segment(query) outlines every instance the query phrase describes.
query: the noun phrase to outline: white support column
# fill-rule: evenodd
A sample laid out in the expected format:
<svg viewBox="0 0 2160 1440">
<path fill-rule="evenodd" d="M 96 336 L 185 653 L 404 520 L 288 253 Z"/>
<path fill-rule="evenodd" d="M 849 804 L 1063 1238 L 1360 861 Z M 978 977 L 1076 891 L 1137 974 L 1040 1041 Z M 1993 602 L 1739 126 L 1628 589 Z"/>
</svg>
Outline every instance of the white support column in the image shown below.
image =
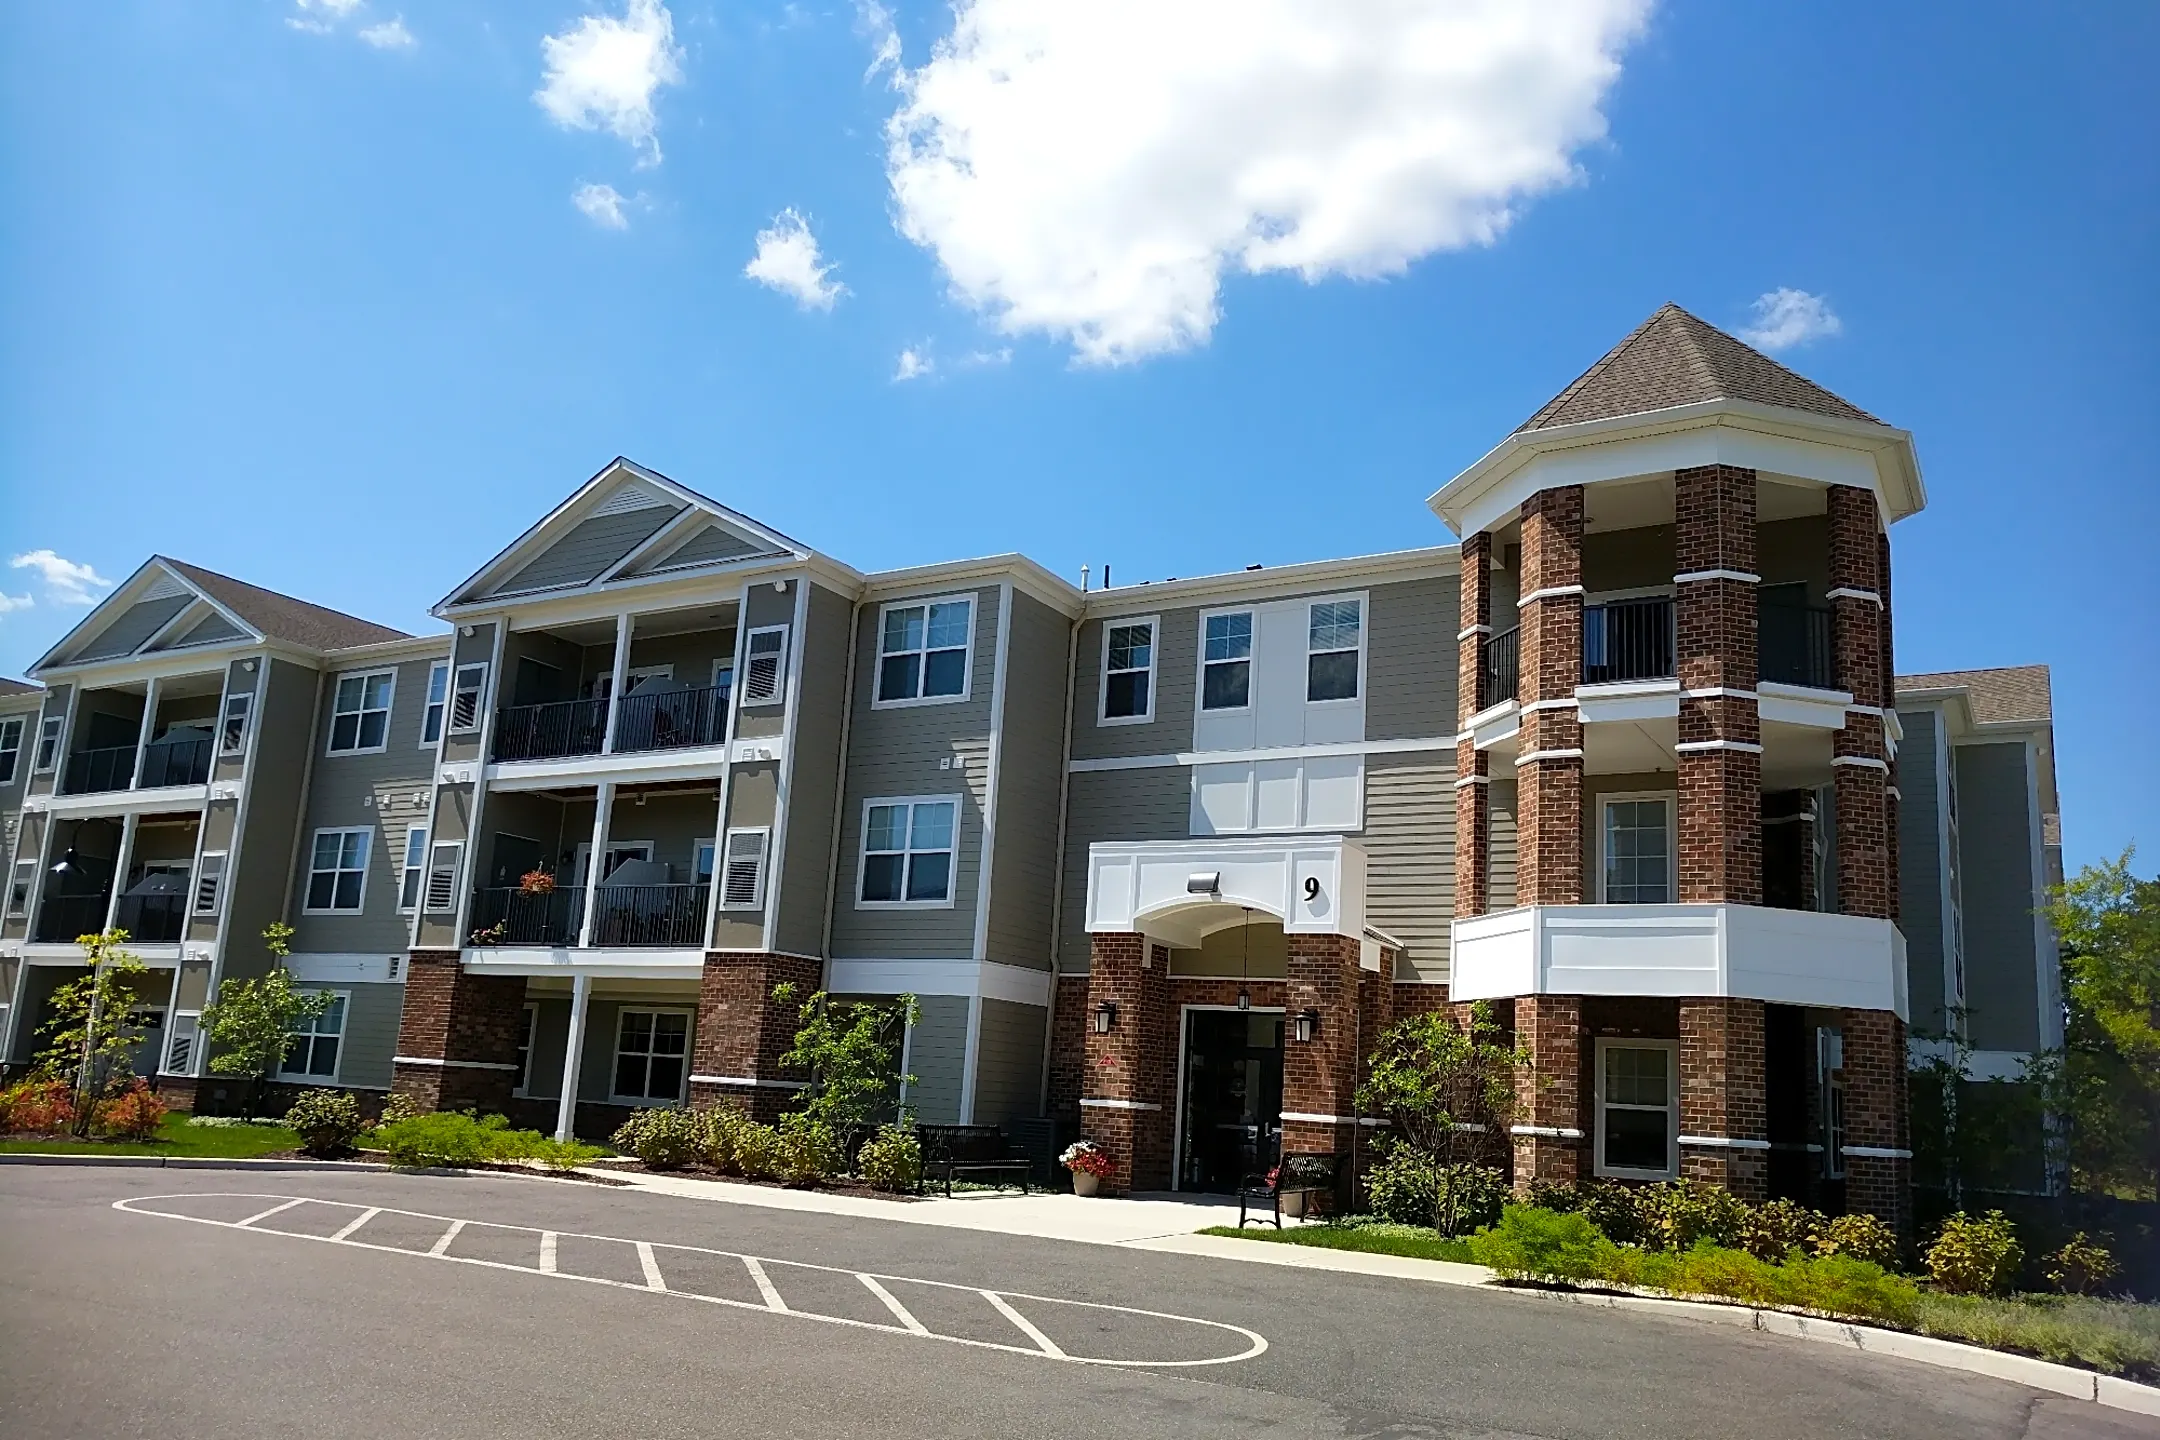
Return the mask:
<svg viewBox="0 0 2160 1440">
<path fill-rule="evenodd" d="M 599 885 L 604 873 L 604 865 L 615 787 L 613 783 L 603 781 L 596 786 L 594 822 L 585 872 L 583 876 L 585 895 L 578 942 L 579 949 L 591 949 L 598 905 Z"/>
<path fill-rule="evenodd" d="M 580 1075 L 580 1064 L 585 1035 L 591 988 L 591 974 L 582 970 L 574 973 L 572 1001 L 555 1137 L 559 1141 L 567 1141 L 573 1138 L 575 1112 Z"/>
<path fill-rule="evenodd" d="M 127 884 L 127 875 L 132 862 L 132 855 L 140 817 L 133 812 L 124 817 L 121 843 L 115 859 L 114 870 L 107 908 L 102 928 L 109 931 L 116 923 L 118 903 Z"/>
<path fill-rule="evenodd" d="M 632 616 L 626 612 L 618 615 L 610 692 L 607 711 L 603 748 L 603 753 L 613 753 L 616 747 L 617 719 L 624 694 L 633 628 Z"/>
<path fill-rule="evenodd" d="M 143 764 L 147 747 L 153 738 L 160 691 L 160 678 L 152 677 L 147 681 L 144 709 L 138 732 L 138 739 L 128 789 L 133 790 L 141 787 Z"/>
</svg>

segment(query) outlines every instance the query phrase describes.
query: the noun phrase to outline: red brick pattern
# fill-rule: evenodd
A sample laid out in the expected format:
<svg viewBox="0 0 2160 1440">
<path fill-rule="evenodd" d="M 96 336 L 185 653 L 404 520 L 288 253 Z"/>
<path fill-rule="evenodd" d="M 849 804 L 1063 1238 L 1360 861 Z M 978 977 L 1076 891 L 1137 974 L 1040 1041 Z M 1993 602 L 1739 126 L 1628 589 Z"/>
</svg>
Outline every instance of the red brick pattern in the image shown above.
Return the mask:
<svg viewBox="0 0 2160 1440">
<path fill-rule="evenodd" d="M 1522 717 L 1517 754 L 1576 751 L 1574 756 L 1533 760 L 1517 766 L 1518 832 L 1517 901 L 1521 904 L 1574 904 L 1582 900 L 1582 735 L 1578 713 L 1571 707 L 1529 710 Z M 1521 699 L 1526 707 L 1541 701 L 1571 700 L 1581 677 L 1582 596 L 1579 592 L 1538 599 L 1520 609 Z M 1522 504 L 1522 593 L 1526 597 L 1542 590 L 1582 584 L 1583 493 L 1580 486 L 1544 490 Z"/>
<path fill-rule="evenodd" d="M 1842 913 L 1880 918 L 1895 916 L 1887 761 L 1881 716 L 1856 709 L 1833 739 L 1836 758 L 1870 763 L 1834 765 L 1839 903 Z M 1857 487 L 1834 486 L 1829 489 L 1831 587 L 1881 596 L 1886 580 L 1883 567 L 1887 552 L 1874 495 Z M 1833 600 L 1837 685 L 1853 695 L 1856 707 L 1884 706 L 1885 640 L 1889 625 L 1887 605 L 1849 593 Z"/>
<path fill-rule="evenodd" d="M 1455 917 L 1483 914 L 1490 904 L 1490 758 L 1466 738 L 1457 744 L 1457 781 L 1455 792 Z M 1458 659 L 1458 731 L 1468 731 L 1467 719 L 1481 708 L 1482 649 L 1494 629 L 1492 611 L 1491 534 L 1482 532 L 1464 538 L 1461 548 Z"/>
<path fill-rule="evenodd" d="M 526 980 L 522 977 L 477 975 L 463 971 L 456 951 L 414 951 L 409 956 L 396 1055 L 452 1062 L 448 1064 L 394 1064 L 393 1090 L 411 1096 L 428 1110 L 475 1108 L 500 1112 L 507 1106 L 517 1077 L 514 1068 L 490 1069 L 476 1066 L 514 1067 L 525 1029 Z"/>
<path fill-rule="evenodd" d="M 1114 1027 L 1107 1033 L 1086 1032 L 1086 1067 L 1081 1100 L 1115 1100 L 1117 1106 L 1081 1105 L 1081 1132 L 1107 1150 L 1118 1168 L 1104 1183 L 1110 1193 L 1168 1188 L 1172 1174 L 1171 1129 L 1173 1123 L 1176 1013 L 1170 1002 L 1167 949 L 1151 945 L 1138 934 L 1098 934 L 1092 937 L 1092 959 L 1086 1008 L 1089 1018 L 1105 1001 L 1117 1005 Z"/>
<path fill-rule="evenodd" d="M 1533 1178 L 1568 1183 L 1587 1173 L 1583 1132 L 1587 1128 L 1581 1102 L 1584 1069 L 1582 999 L 1571 996 L 1525 996 L 1514 1001 L 1516 1043 L 1530 1054 L 1530 1071 L 1518 1077 L 1514 1145 L 1514 1178 L 1517 1191 L 1525 1191 Z M 1524 1134 L 1525 1127 L 1578 1133 L 1555 1135 Z"/>
<path fill-rule="evenodd" d="M 1359 967 L 1361 944 L 1356 938 L 1333 935 L 1288 934 L 1283 1112 L 1353 1117 L 1364 1023 L 1360 1011 L 1363 970 Z M 1285 1119 L 1282 1144 L 1285 1152 L 1349 1153 L 1351 1125 Z M 1294 1035 L 1295 1018 L 1305 1009 L 1317 1012 L 1317 1029 L 1311 1042 L 1299 1042 Z"/>
<path fill-rule="evenodd" d="M 1738 999 L 1685 999 L 1679 1005 L 1680 1132 L 1683 1136 L 1763 1142 L 1768 1139 L 1766 1102 L 1765 1007 L 1761 1001 Z M 1680 1153 L 1683 1176 L 1713 1182 L 1754 1203 L 1767 1199 L 1767 1151 L 1684 1145 Z"/>
<path fill-rule="evenodd" d="M 1898 1151 L 1910 1150 L 1905 1026 L 1892 1012 L 1854 1009 L 1843 1011 L 1846 1146 Z M 1909 1240 L 1912 1230 L 1909 1158 L 1846 1155 L 1846 1209 L 1878 1215 Z"/>
<path fill-rule="evenodd" d="M 1678 899 L 1684 903 L 1761 903 L 1760 754 L 1745 750 L 1685 749 L 1678 754 Z M 1708 688 L 1753 692 L 1757 679 L 1757 585 L 1747 581 L 1720 578 L 1691 580 L 1676 586 L 1676 662 L 1683 693 L 1677 736 L 1684 746 L 1721 742 L 1760 745 L 1757 703 L 1745 695 L 1700 696 L 1684 693 Z M 1679 575 L 1719 569 L 1753 575 L 1757 568 L 1757 478 L 1754 471 L 1721 465 L 1676 471 L 1676 565 Z"/>
<path fill-rule="evenodd" d="M 790 1047 L 799 1024 L 798 1007 L 821 983 L 822 965 L 814 958 L 767 953 L 710 952 L 703 967 L 692 1053 L 692 1075 L 787 1082 L 802 1079 L 781 1067 L 780 1058 Z M 693 1107 L 725 1102 L 741 1105 L 759 1120 L 770 1121 L 786 1108 L 796 1092 L 791 1088 L 768 1085 L 717 1084 L 693 1081 L 688 1089 Z M 793 983 L 799 992 L 791 1002 L 776 1001 L 772 992 L 782 983 Z"/>
<path fill-rule="evenodd" d="M 1493 626 L 1491 565 L 1492 536 L 1484 531 L 1464 538 L 1460 550 L 1458 669 L 1458 720 L 1466 719 L 1483 707 L 1483 703 L 1497 703 L 1499 696 L 1488 702 L 1480 695 L 1483 644 L 1495 628 L 1505 629 L 1511 623 Z"/>
<path fill-rule="evenodd" d="M 1050 1049 L 1047 1091 L 1047 1113 L 1052 1118 L 1069 1122 L 1078 1121 L 1086 1060 L 1088 994 L 1089 976 L 1085 973 L 1068 973 L 1057 976 Z"/>
</svg>

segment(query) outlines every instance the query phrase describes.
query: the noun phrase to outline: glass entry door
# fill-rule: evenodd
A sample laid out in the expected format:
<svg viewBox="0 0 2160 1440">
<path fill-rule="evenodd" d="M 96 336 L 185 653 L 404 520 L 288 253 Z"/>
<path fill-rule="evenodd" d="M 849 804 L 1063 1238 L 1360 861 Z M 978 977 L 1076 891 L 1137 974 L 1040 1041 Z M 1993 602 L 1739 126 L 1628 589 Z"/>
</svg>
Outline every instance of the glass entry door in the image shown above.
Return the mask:
<svg viewBox="0 0 2160 1440">
<path fill-rule="evenodd" d="M 1182 1153 L 1179 1158 L 1179 1188 L 1204 1192 L 1231 1192 L 1249 1175 L 1263 1173 L 1274 1165 L 1280 1151 L 1284 1016 L 1279 1011 L 1187 1010 L 1182 1105 Z"/>
</svg>

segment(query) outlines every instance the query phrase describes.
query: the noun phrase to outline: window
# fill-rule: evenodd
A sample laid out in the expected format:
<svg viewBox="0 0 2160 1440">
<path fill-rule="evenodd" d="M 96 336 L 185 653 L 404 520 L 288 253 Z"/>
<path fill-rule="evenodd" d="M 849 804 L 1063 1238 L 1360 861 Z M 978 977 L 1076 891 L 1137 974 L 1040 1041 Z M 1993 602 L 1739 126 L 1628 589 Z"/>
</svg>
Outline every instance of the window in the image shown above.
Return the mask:
<svg viewBox="0 0 2160 1440">
<path fill-rule="evenodd" d="M 449 682 L 450 668 L 447 662 L 438 662 L 431 666 L 426 693 L 426 705 L 420 743 L 423 748 L 438 742 L 442 735 Z"/>
<path fill-rule="evenodd" d="M 1670 796 L 1635 796 L 1608 798 L 1603 803 L 1601 890 L 1602 904 L 1663 904 L 1672 901 L 1673 858 Z"/>
<path fill-rule="evenodd" d="M 713 841 L 700 840 L 696 843 L 694 851 L 693 878 L 694 883 L 702 885 L 711 883 L 714 876 L 716 847 Z"/>
<path fill-rule="evenodd" d="M 418 904 L 426 868 L 427 848 L 427 830 L 423 827 L 415 826 L 407 828 L 400 870 L 399 899 L 398 909 L 409 914 Z"/>
<path fill-rule="evenodd" d="M 245 751 L 253 696 L 250 692 L 227 696 L 224 703 L 219 734 L 219 755 L 230 757 L 242 755 Z"/>
<path fill-rule="evenodd" d="M 720 904 L 724 910 L 761 910 L 764 902 L 763 883 L 769 831 L 762 829 L 730 830 L 726 836 L 726 864 Z"/>
<path fill-rule="evenodd" d="M 951 905 L 958 796 L 933 799 L 872 801 L 865 806 L 864 847 L 859 895 L 861 905 Z"/>
<path fill-rule="evenodd" d="M 724 717 L 734 678 L 734 664 L 732 658 L 722 657 L 713 662 L 711 685 L 717 692 L 715 713 Z"/>
<path fill-rule="evenodd" d="M 880 625 L 880 650 L 876 702 L 882 704 L 962 698 L 968 691 L 972 598 L 960 598 L 886 607 Z"/>
<path fill-rule="evenodd" d="M 1361 644 L 1361 602 L 1357 600 L 1318 602 L 1309 608 L 1307 702 L 1355 699 L 1359 692 L 1359 663 Z"/>
<path fill-rule="evenodd" d="M 1105 630 L 1101 723 L 1146 722 L 1153 718 L 1156 621 L 1151 618 L 1106 625 Z"/>
<path fill-rule="evenodd" d="M 1827 1179 L 1843 1179 L 1846 1172 L 1844 1150 L 1846 1133 L 1844 1048 L 1842 1029 L 1834 1027 L 1818 1027 L 1817 1032 L 1819 1086 L 1822 1106 L 1821 1125 L 1823 1140 L 1823 1172 Z"/>
<path fill-rule="evenodd" d="M 682 1097 L 688 1051 L 690 1017 L 687 1012 L 626 1009 L 619 1012 L 613 1099 L 620 1103 L 677 1103 Z"/>
<path fill-rule="evenodd" d="M 1250 703 L 1250 693 L 1253 617 L 1250 612 L 1206 616 L 1204 623 L 1201 709 L 1206 710 L 1243 709 Z"/>
<path fill-rule="evenodd" d="M 164 1073 L 184 1075 L 191 1073 L 200 1025 L 199 1012 L 183 1012 L 174 1014 L 169 1035 L 162 1069 Z"/>
<path fill-rule="evenodd" d="M 305 910 L 320 913 L 357 912 L 362 908 L 370 833 L 368 829 L 317 830 L 314 837 Z"/>
<path fill-rule="evenodd" d="M 1601 1039 L 1596 1040 L 1598 1133 L 1595 1170 L 1600 1176 L 1640 1179 L 1666 1179 L 1677 1175 L 1677 1102 L 1675 1098 L 1678 1042 Z"/>
<path fill-rule="evenodd" d="M 450 841 L 434 844 L 430 857 L 424 896 L 425 910 L 431 914 L 454 913 L 457 907 L 457 883 L 462 851 L 462 842 Z"/>
<path fill-rule="evenodd" d="M 394 670 L 341 676 L 336 681 L 331 729 L 328 749 L 331 754 L 381 751 L 385 746 L 395 679 Z"/>
<path fill-rule="evenodd" d="M 32 889 L 34 884 L 38 862 L 34 860 L 19 860 L 14 867 L 8 897 L 7 912 L 8 916 L 21 916 L 27 913 Z"/>
<path fill-rule="evenodd" d="M 225 852 L 208 852 L 202 856 L 194 887 L 193 912 L 198 915 L 215 915 L 218 910 L 222 887 L 222 880 L 227 858 Z"/>
<path fill-rule="evenodd" d="M 784 698 L 785 669 L 788 629 L 783 626 L 753 630 L 748 634 L 746 649 L 746 680 L 743 697 L 744 704 L 777 704 Z"/>
<path fill-rule="evenodd" d="M 335 1082 L 348 998 L 344 992 L 332 992 L 331 1002 L 322 1013 L 310 1020 L 301 1021 L 291 1033 L 282 1068 L 285 1076 Z"/>
<path fill-rule="evenodd" d="M 531 1066 L 537 1027 L 537 1005 L 528 1001 L 524 1007 L 524 1021 L 517 1052 L 517 1077 L 513 1093 L 522 1096 L 529 1093 L 531 1086 Z"/>
<path fill-rule="evenodd" d="M 0 786 L 11 783 L 16 775 L 26 722 L 21 716 L 0 720 Z"/>
<path fill-rule="evenodd" d="M 48 716 L 42 718 L 33 769 L 37 773 L 50 773 L 57 766 L 63 723 L 63 716 Z"/>
<path fill-rule="evenodd" d="M 488 670 L 484 662 L 459 666 L 450 705 L 449 728 L 452 733 L 471 733 L 480 727 Z"/>
</svg>

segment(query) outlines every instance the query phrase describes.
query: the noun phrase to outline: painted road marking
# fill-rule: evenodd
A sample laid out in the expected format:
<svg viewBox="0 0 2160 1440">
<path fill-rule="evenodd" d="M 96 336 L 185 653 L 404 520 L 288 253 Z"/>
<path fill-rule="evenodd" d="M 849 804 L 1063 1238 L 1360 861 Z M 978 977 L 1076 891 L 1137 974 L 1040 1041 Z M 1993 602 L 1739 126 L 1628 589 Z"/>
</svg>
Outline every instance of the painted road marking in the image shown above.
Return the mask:
<svg viewBox="0 0 2160 1440">
<path fill-rule="evenodd" d="M 1267 1339 L 1245 1327 L 1198 1317 L 759 1257 L 709 1248 L 558 1231 L 312 1198 L 230 1192 L 192 1192 L 117 1200 L 112 1208 L 127 1213 L 283 1238 L 609 1286 L 632 1291 L 1079 1364 L 1152 1368 L 1220 1365 L 1251 1359 L 1267 1351 Z M 894 1324 L 790 1305 L 767 1265 L 785 1278 L 800 1271 L 827 1277 L 853 1277 L 891 1313 Z M 893 1293 L 892 1285 L 919 1287 L 954 1304 L 986 1303 L 979 1324 L 1018 1332 L 1024 1345 L 953 1332 L 963 1317 L 954 1313 L 927 1324 Z M 562 1239 L 630 1247 L 639 1259 L 641 1283 L 562 1269 Z M 693 1278 L 701 1259 L 737 1261 L 756 1285 L 760 1302 L 670 1286 L 664 1273 L 669 1262 Z M 429 1250 L 369 1242 L 353 1235 L 382 1214 L 447 1227 Z M 1175 1356 L 1078 1354 L 1071 1350 L 1074 1333 L 1116 1341 L 1120 1323 L 1130 1340 L 1176 1334 Z M 251 1228 L 261 1219 L 306 1205 L 356 1213 L 330 1235 Z M 481 1233 L 529 1237 L 536 1264 L 519 1264 L 455 1253 L 459 1239 Z M 203 1200 L 277 1202 L 239 1222 L 174 1208 Z M 1067 1344 L 1055 1342 L 1044 1326 L 1067 1334 Z"/>
</svg>

